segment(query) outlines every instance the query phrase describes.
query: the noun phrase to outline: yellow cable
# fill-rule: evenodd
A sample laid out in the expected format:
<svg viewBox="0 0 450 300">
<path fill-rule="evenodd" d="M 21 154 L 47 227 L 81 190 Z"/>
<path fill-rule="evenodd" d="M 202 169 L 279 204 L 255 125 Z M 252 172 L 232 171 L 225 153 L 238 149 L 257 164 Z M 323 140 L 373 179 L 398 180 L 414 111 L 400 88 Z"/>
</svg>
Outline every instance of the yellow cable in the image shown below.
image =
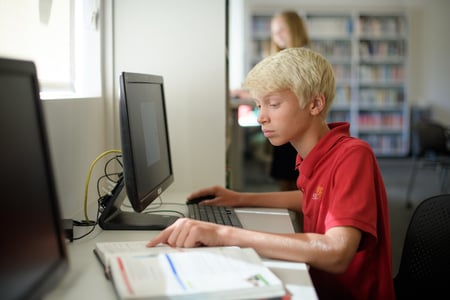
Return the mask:
<svg viewBox="0 0 450 300">
<path fill-rule="evenodd" d="M 95 165 L 98 161 L 99 160 L 105 156 L 112 153 L 122 153 L 121 150 L 116 150 L 112 149 L 114 150 L 109 150 L 104 152 L 97 156 L 95 160 L 91 163 L 86 181 L 85 188 L 84 205 L 84 209 L 85 219 L 88 225 L 90 223 L 87 212 L 87 205 L 88 193 L 89 183 L 92 172 Z"/>
</svg>

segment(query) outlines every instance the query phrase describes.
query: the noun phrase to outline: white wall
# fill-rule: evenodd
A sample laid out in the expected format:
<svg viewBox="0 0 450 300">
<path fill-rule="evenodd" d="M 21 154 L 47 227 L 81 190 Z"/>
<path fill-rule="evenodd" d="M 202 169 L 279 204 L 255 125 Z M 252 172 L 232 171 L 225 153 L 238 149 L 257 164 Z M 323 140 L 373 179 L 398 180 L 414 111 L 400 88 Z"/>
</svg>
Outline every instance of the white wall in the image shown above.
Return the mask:
<svg viewBox="0 0 450 300">
<path fill-rule="evenodd" d="M 172 0 L 115 0 L 114 5 L 114 61 L 115 75 L 116 79 L 122 71 L 156 74 L 164 76 L 170 138 L 175 177 L 175 181 L 171 189 L 188 193 L 198 188 L 216 184 L 225 185 L 225 107 L 226 103 L 225 24 L 225 1 L 197 0 L 184 1 Z"/>
<path fill-rule="evenodd" d="M 103 99 L 98 98 L 94 99 L 76 99 L 48 100 L 42 101 L 44 110 L 52 160 L 63 218 L 80 218 L 85 216 L 82 214 L 86 179 L 91 162 L 101 153 L 106 150 L 105 136 L 104 103 Z M 96 203 L 96 180 L 103 168 L 97 166 L 90 185 L 88 198 L 92 203 Z M 89 218 L 95 218 L 95 207 L 89 211 Z"/>
</svg>

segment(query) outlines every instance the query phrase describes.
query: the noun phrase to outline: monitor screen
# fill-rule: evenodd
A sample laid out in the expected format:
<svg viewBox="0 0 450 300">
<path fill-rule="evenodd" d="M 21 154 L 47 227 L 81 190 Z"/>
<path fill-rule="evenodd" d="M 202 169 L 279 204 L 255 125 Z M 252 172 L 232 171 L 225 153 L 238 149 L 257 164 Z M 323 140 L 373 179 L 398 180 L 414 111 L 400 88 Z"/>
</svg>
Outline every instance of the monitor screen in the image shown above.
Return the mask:
<svg viewBox="0 0 450 300">
<path fill-rule="evenodd" d="M 115 208 L 110 210 L 114 216 L 108 217 L 108 213 L 103 212 L 100 218 L 100 226 L 105 229 L 148 229 L 161 230 L 174 222 L 177 217 L 169 215 L 150 213 L 141 213 L 171 185 L 174 180 L 169 139 L 163 77 L 157 75 L 123 72 L 120 77 L 120 123 L 123 166 L 123 180 L 118 183 L 108 206 L 112 206 Z M 121 210 L 119 206 L 126 193 L 134 211 L 130 213 Z"/>
<path fill-rule="evenodd" d="M 0 58 L 0 135 L 2 139 L 0 162 L 2 167 L 1 178 L 1 198 L 0 221 L 1 230 L 0 283 L 0 294 L 2 299 L 41 299 L 57 282 L 68 269 L 68 260 L 60 215 L 59 206 L 50 159 L 35 67 L 33 62 Z"/>
</svg>

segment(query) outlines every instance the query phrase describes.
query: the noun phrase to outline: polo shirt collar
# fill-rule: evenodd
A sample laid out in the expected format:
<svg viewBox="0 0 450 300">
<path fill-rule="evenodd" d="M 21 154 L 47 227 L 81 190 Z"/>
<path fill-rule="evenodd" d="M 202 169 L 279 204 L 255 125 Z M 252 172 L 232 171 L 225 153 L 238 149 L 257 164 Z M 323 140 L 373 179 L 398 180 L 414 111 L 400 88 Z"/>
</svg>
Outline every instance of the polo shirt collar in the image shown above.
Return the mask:
<svg viewBox="0 0 450 300">
<path fill-rule="evenodd" d="M 330 123 L 328 124 L 330 131 L 324 136 L 318 142 L 309 153 L 305 159 L 297 155 L 296 162 L 296 169 L 300 171 L 298 172 L 307 178 L 310 178 L 318 161 L 324 158 L 326 154 L 341 138 L 350 136 L 350 124 L 347 122 L 338 122 L 334 123 Z"/>
</svg>

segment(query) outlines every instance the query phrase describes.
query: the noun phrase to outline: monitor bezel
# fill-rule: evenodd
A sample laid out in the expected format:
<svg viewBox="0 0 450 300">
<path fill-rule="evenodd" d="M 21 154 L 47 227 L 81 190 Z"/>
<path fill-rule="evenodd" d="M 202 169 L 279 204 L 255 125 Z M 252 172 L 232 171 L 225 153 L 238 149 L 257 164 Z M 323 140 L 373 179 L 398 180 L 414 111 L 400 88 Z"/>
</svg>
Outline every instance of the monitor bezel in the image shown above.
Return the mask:
<svg viewBox="0 0 450 300">
<path fill-rule="evenodd" d="M 51 159 L 46 127 L 45 122 L 42 101 L 40 97 L 40 90 L 36 67 L 33 61 L 8 58 L 0 58 L 0 74 L 5 73 L 28 77 L 31 81 L 33 85 L 33 104 L 36 115 L 38 132 L 42 150 L 48 187 L 49 199 L 52 212 L 55 235 L 58 245 L 59 255 L 51 265 L 48 265 L 46 271 L 41 278 L 27 287 L 28 290 L 23 293 L 23 299 L 41 299 L 48 293 L 57 286 L 69 269 L 69 260 L 61 215 L 60 206 Z M 26 289 L 22 282 L 18 282 L 16 288 L 21 290 Z"/>
<path fill-rule="evenodd" d="M 141 212 L 146 208 L 166 190 L 174 181 L 174 174 L 172 162 L 170 142 L 165 96 L 164 85 L 164 81 L 163 77 L 159 75 L 128 72 L 122 72 L 120 79 L 120 86 L 121 90 L 120 97 L 120 117 L 121 139 L 122 150 L 124 170 L 124 184 L 129 201 L 133 208 L 137 212 Z M 150 190 L 146 191 L 144 196 L 140 198 L 139 194 L 143 191 L 139 191 L 137 185 L 137 177 L 136 173 L 137 165 L 135 154 L 133 150 L 133 141 L 131 135 L 129 108 L 128 85 L 137 83 L 148 84 L 156 84 L 160 86 L 161 90 L 163 115 L 166 144 L 165 147 L 167 149 L 169 173 L 158 184 L 153 186 Z"/>
</svg>

